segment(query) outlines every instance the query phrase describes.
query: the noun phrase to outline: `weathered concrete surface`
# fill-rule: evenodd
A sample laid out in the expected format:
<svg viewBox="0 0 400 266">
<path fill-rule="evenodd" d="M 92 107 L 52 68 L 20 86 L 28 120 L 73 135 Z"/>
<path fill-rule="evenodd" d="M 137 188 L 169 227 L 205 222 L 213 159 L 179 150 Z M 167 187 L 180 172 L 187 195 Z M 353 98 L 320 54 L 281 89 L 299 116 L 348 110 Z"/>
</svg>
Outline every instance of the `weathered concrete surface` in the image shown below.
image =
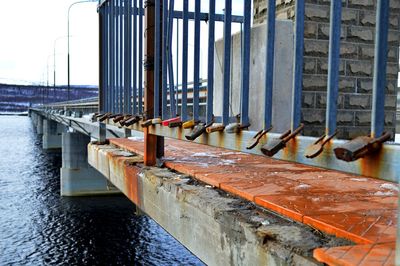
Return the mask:
<svg viewBox="0 0 400 266">
<path fill-rule="evenodd" d="M 340 244 L 336 238 L 328 237 L 319 232 L 266 211 L 249 202 L 231 196 L 222 191 L 200 183 L 187 176 L 175 173 L 167 169 L 142 167 L 142 157 L 122 150 L 111 145 L 100 145 L 88 144 L 88 159 L 90 164 L 97 169 L 143 211 L 204 262 L 209 265 L 315 265 L 319 264 L 312 258 L 312 250 L 321 246 L 329 246 Z"/>
<path fill-rule="evenodd" d="M 95 169 L 88 164 L 87 159 L 87 152 L 86 145 L 90 142 L 90 137 L 76 132 L 67 132 L 62 134 L 62 167 L 60 171 L 61 179 L 60 186 L 61 184 L 61 196 L 84 196 L 120 193 L 106 178 Z"/>
<path fill-rule="evenodd" d="M 43 125 L 42 148 L 45 150 L 61 149 L 62 147 L 62 132 L 66 131 L 66 130 L 65 126 L 53 120 L 45 119 L 43 121 Z"/>
<path fill-rule="evenodd" d="M 293 48 L 293 22 L 288 20 L 278 20 L 276 23 L 274 77 L 273 102 L 273 116 L 272 123 L 274 127 L 272 132 L 282 132 L 287 130 L 290 126 L 292 90 Z M 266 25 L 262 24 L 252 28 L 251 33 L 250 77 L 249 117 L 251 125 L 250 129 L 258 131 L 263 128 L 265 83 L 265 60 L 266 56 L 265 52 L 266 42 Z M 240 114 L 241 70 L 241 38 L 240 33 L 232 35 L 231 70 L 230 110 L 232 115 Z M 223 57 L 224 53 L 223 46 L 223 40 L 219 40 L 215 42 L 216 52 L 214 63 L 215 68 L 214 97 L 214 113 L 218 116 L 222 116 L 223 82 Z"/>
</svg>

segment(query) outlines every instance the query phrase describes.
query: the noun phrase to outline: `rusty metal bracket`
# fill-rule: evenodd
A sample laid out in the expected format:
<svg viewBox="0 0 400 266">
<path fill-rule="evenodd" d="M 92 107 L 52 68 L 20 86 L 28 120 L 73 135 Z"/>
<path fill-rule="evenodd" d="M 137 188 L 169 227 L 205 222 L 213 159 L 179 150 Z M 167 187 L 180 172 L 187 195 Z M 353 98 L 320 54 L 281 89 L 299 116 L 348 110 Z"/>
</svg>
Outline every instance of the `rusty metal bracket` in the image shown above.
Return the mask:
<svg viewBox="0 0 400 266">
<path fill-rule="evenodd" d="M 251 139 L 247 142 L 246 149 L 252 149 L 258 144 L 260 139 L 271 130 L 272 130 L 272 125 L 270 128 L 261 130 Z"/>
<path fill-rule="evenodd" d="M 192 119 L 193 120 L 191 120 L 184 122 L 183 121 L 182 127 L 185 129 L 189 129 L 194 128 L 198 123 L 199 125 L 200 121 L 196 121 Z"/>
<path fill-rule="evenodd" d="M 391 138 L 391 134 L 389 132 L 385 132 L 381 137 L 377 138 L 373 138 L 369 136 L 361 136 L 354 139 L 334 149 L 335 155 L 337 159 L 349 162 L 355 161 L 363 157 L 376 152 L 381 148 L 383 143 Z"/>
<path fill-rule="evenodd" d="M 185 135 L 185 138 L 192 141 L 199 137 L 201 135 L 206 132 L 207 128 L 211 127 L 214 122 L 214 117 L 211 122 L 207 124 L 202 123 L 195 126 L 193 130 L 188 134 Z"/>
<path fill-rule="evenodd" d="M 102 122 L 106 120 L 106 119 L 111 118 L 109 117 L 113 114 L 109 113 L 107 113 L 105 114 L 97 119 L 99 120 L 97 121 Z"/>
<path fill-rule="evenodd" d="M 305 153 L 305 157 L 310 158 L 314 158 L 318 156 L 323 151 L 325 144 L 329 142 L 337 133 L 337 131 L 335 131 L 334 134 L 330 135 L 327 135 L 325 134 L 315 141 L 312 145 L 308 146 Z"/>
<path fill-rule="evenodd" d="M 124 123 L 125 126 L 130 126 L 134 124 L 139 122 L 141 119 L 141 117 L 139 116 L 133 116 L 131 117 L 126 121 Z"/>
<path fill-rule="evenodd" d="M 165 126 L 169 126 L 170 123 L 175 122 L 181 122 L 181 118 L 179 116 L 165 120 L 162 121 L 162 125 Z"/>
<path fill-rule="evenodd" d="M 176 121 L 174 122 L 170 122 L 168 125 L 169 128 L 181 127 L 183 123 L 182 121 Z"/>
<path fill-rule="evenodd" d="M 148 127 L 154 125 L 161 124 L 162 122 L 161 118 L 152 118 L 154 119 L 149 119 L 145 121 L 140 125 L 143 127 Z"/>
<path fill-rule="evenodd" d="M 206 132 L 209 134 L 215 132 L 220 132 L 224 131 L 225 127 L 223 124 L 216 124 L 214 125 L 214 124 L 210 126 L 211 127 L 206 128 Z"/>
<path fill-rule="evenodd" d="M 122 115 L 115 117 L 113 120 L 114 123 L 117 123 L 123 120 L 126 116 L 125 115 Z"/>
<path fill-rule="evenodd" d="M 284 133 L 278 138 L 273 139 L 262 146 L 261 150 L 263 154 L 268 156 L 271 157 L 277 153 L 282 149 L 286 147 L 286 143 L 288 142 L 295 137 L 303 130 L 304 126 L 304 124 L 300 124 L 300 126 L 292 132 L 289 130 Z"/>
</svg>

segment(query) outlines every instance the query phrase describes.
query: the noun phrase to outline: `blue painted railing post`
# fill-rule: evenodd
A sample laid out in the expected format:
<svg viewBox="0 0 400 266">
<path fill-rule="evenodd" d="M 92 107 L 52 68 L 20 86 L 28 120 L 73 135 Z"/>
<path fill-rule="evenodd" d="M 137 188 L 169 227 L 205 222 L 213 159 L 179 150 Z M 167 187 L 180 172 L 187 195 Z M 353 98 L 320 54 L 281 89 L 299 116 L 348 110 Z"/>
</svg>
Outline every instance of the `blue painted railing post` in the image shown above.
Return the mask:
<svg viewBox="0 0 400 266">
<path fill-rule="evenodd" d="M 231 70 L 230 72 L 231 64 L 231 30 L 232 8 L 232 0 L 225 0 L 225 5 L 224 28 L 224 48 L 223 81 L 223 100 L 222 121 L 224 125 L 229 125 L 229 117 L 230 95 L 230 78 Z"/>
<path fill-rule="evenodd" d="M 183 20 L 182 47 L 182 90 L 181 111 L 181 117 L 184 122 L 188 119 L 187 104 L 187 79 L 188 71 L 187 73 L 188 63 L 188 1 L 190 0 L 183 0 Z"/>
<path fill-rule="evenodd" d="M 207 108 L 206 123 L 210 123 L 213 118 L 213 106 L 214 84 L 214 53 L 215 31 L 215 0 L 209 0 L 209 10 L 208 33 L 208 62 L 207 85 Z"/>
<path fill-rule="evenodd" d="M 201 4 L 201 0 L 195 0 L 195 6 L 194 37 L 194 68 L 193 83 L 194 81 L 193 90 L 193 119 L 195 120 L 199 120 L 199 99 L 200 67 L 200 29 L 200 18 Z"/>
<path fill-rule="evenodd" d="M 241 89 L 241 123 L 243 127 L 249 125 L 249 86 L 250 78 L 249 80 L 250 74 L 250 61 L 251 39 L 251 1 L 244 1 L 243 7 L 244 17 L 244 22 L 243 24 L 244 28 L 243 35 L 242 60 L 242 67 L 241 65 L 242 70 Z"/>
<path fill-rule="evenodd" d="M 331 136 L 335 133 L 336 129 L 337 111 L 337 102 L 339 86 L 339 75 L 340 53 L 341 22 L 341 17 L 342 5 L 341 1 L 331 1 L 330 18 L 329 52 L 328 67 L 327 95 L 326 123 L 326 135 Z"/>
<path fill-rule="evenodd" d="M 377 3 L 376 24 L 375 35 L 375 52 L 373 84 L 372 112 L 371 131 L 371 137 L 380 137 L 384 130 L 384 105 L 385 99 L 386 77 L 387 53 L 389 10 L 389 0 L 378 0 Z"/>
<path fill-rule="evenodd" d="M 292 98 L 292 110 L 291 117 L 292 115 L 291 128 L 292 131 L 299 127 L 301 120 L 301 100 L 302 92 L 303 58 L 304 36 L 304 13 L 305 5 L 304 0 L 298 0 L 295 4 L 295 43 L 294 58 L 293 75 Z"/>
</svg>

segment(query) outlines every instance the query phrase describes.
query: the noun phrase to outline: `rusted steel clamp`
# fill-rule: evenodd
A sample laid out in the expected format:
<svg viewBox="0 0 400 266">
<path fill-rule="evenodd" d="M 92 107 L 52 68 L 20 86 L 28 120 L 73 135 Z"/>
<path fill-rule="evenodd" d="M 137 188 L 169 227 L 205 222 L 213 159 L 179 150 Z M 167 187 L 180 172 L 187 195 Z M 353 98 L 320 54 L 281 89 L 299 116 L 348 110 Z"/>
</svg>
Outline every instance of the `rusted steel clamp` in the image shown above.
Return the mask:
<svg viewBox="0 0 400 266">
<path fill-rule="evenodd" d="M 192 141 L 199 137 L 201 135 L 206 132 L 207 128 L 208 128 L 213 125 L 213 121 L 211 121 L 211 122 L 207 124 L 203 123 L 200 123 L 194 127 L 194 128 L 190 133 L 185 135 L 185 138 Z"/>
<path fill-rule="evenodd" d="M 271 128 L 261 130 L 252 138 L 247 142 L 246 149 L 252 149 L 258 144 L 260 139 L 272 129 L 272 127 L 269 127 Z"/>
<path fill-rule="evenodd" d="M 154 125 L 161 124 L 162 122 L 161 118 L 152 118 L 154 119 L 149 119 L 144 121 L 141 125 L 143 127 L 148 127 Z"/>
<path fill-rule="evenodd" d="M 165 120 L 162 121 L 162 125 L 165 126 L 169 126 L 170 123 L 175 122 L 181 122 L 181 118 L 179 116 Z"/>
<path fill-rule="evenodd" d="M 124 126 L 130 126 L 136 123 L 138 123 L 141 119 L 141 117 L 137 115 L 133 115 L 135 116 L 130 116 L 130 118 L 124 122 Z"/>
<path fill-rule="evenodd" d="M 98 118 L 98 121 L 101 122 L 105 121 L 106 119 L 111 118 L 109 117 L 113 114 L 109 113 L 107 113 L 103 115 Z"/>
<path fill-rule="evenodd" d="M 191 129 L 195 127 L 196 125 L 200 123 L 200 121 L 199 120 L 195 120 L 193 119 L 182 123 L 182 127 L 185 129 Z"/>
<path fill-rule="evenodd" d="M 354 139 L 334 149 L 335 154 L 336 158 L 344 161 L 349 162 L 357 160 L 369 154 L 372 154 L 376 152 L 381 148 L 383 143 L 391 138 L 391 134 L 389 132 L 385 132 L 381 137 L 377 138 L 373 138 L 369 136 L 361 136 Z"/>
<path fill-rule="evenodd" d="M 114 123 L 117 123 L 123 120 L 126 116 L 127 115 L 121 115 L 114 117 L 113 120 Z"/>
<path fill-rule="evenodd" d="M 169 128 L 181 127 L 183 123 L 182 121 L 176 121 L 174 122 L 170 122 L 168 125 Z"/>
<path fill-rule="evenodd" d="M 220 132 L 224 131 L 225 127 L 223 124 L 215 124 L 211 125 L 212 126 L 206 128 L 206 132 L 209 134 L 215 132 Z"/>
<path fill-rule="evenodd" d="M 314 158 L 316 157 L 323 151 L 325 144 L 329 142 L 337 133 L 337 131 L 333 133 L 335 134 L 330 135 L 326 135 L 326 134 L 322 136 L 318 139 L 313 144 L 306 148 L 305 155 L 307 158 Z"/>
<path fill-rule="evenodd" d="M 271 157 L 281 150 L 282 149 L 286 147 L 286 143 L 297 136 L 303 129 L 304 128 L 304 124 L 300 124 L 300 126 L 292 132 L 289 130 L 285 132 L 278 138 L 273 139 L 262 146 L 261 150 L 263 154 L 267 155 L 267 156 Z"/>
</svg>

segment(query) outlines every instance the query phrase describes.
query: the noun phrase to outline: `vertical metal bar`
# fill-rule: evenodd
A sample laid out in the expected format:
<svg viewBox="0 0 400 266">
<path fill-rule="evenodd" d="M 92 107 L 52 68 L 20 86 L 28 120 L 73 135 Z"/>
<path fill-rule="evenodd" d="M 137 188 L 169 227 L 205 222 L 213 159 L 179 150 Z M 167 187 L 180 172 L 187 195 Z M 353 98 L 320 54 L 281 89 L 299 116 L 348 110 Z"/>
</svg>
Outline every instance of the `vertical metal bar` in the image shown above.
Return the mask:
<svg viewBox="0 0 400 266">
<path fill-rule="evenodd" d="M 127 30 L 128 34 L 127 41 L 128 41 L 126 50 L 127 54 L 127 69 L 125 73 L 127 74 L 127 86 L 128 90 L 127 99 L 128 109 L 128 113 L 132 114 L 132 63 L 133 65 L 132 58 L 132 18 L 133 14 L 132 9 L 132 0 L 128 0 L 128 13 L 127 22 L 128 28 Z"/>
<path fill-rule="evenodd" d="M 99 74 L 99 95 L 98 99 L 99 103 L 99 107 L 98 111 L 101 112 L 99 113 L 104 112 L 105 104 L 105 95 L 104 72 L 105 63 L 104 60 L 105 47 L 104 46 L 105 42 L 104 38 L 105 28 L 105 18 L 104 20 L 105 13 L 104 6 L 100 8 L 99 7 L 98 14 L 99 36 L 99 70 L 98 68 Z"/>
<path fill-rule="evenodd" d="M 374 68 L 373 85 L 371 131 L 371 137 L 380 137 L 384 130 L 384 108 L 385 98 L 386 78 L 387 56 L 388 29 L 389 11 L 389 1 L 385 0 L 378 0 L 377 3 L 376 26 L 375 33 L 375 53 Z"/>
<path fill-rule="evenodd" d="M 133 61 L 132 65 L 133 79 L 132 86 L 133 84 L 133 113 L 136 114 L 138 113 L 137 106 L 137 63 L 138 65 L 137 58 L 137 39 L 138 41 L 137 34 L 137 19 L 138 15 L 137 8 L 137 0 L 133 0 L 133 8 L 134 12 L 133 17 L 133 31 L 132 35 L 133 39 Z"/>
<path fill-rule="evenodd" d="M 225 5 L 224 28 L 224 62 L 223 85 L 223 100 L 222 121 L 224 125 L 229 124 L 229 120 L 230 90 L 230 79 L 231 51 L 231 28 L 232 6 L 232 0 L 225 0 Z"/>
<path fill-rule="evenodd" d="M 156 14 L 160 15 L 160 0 L 156 0 L 155 5 L 146 5 L 145 10 L 145 57 L 147 62 L 150 62 L 154 57 L 154 53 L 158 51 L 155 47 L 159 46 L 159 34 L 154 41 L 154 37 L 157 27 L 159 28 L 160 23 L 160 17 Z M 154 73 L 153 68 L 149 67 L 145 67 L 145 82 L 146 86 L 145 97 L 145 111 L 149 118 L 153 117 L 155 111 L 159 110 L 159 106 L 155 106 L 154 95 L 155 95 L 154 90 L 156 83 L 155 82 L 155 77 L 158 73 Z M 144 164 L 148 166 L 152 166 L 156 164 L 156 160 L 158 149 L 157 150 L 158 141 L 157 136 L 149 134 L 148 128 L 144 128 Z M 159 60 L 159 57 L 156 57 L 155 61 Z"/>
<path fill-rule="evenodd" d="M 154 117 L 160 117 L 160 110 L 159 112 L 160 101 L 159 97 L 160 93 L 160 62 L 161 52 L 160 54 L 161 48 L 161 27 L 160 29 L 161 23 L 161 6 L 160 4 L 161 0 L 155 0 L 155 27 L 154 32 L 155 30 L 154 43 L 155 48 L 154 55 L 155 53 L 154 64 L 154 108 Z M 146 41 L 148 41 L 148 38 L 145 38 Z M 148 60 L 147 56 L 145 60 Z M 146 20 L 147 22 L 147 18 L 145 18 Z M 145 95 L 145 97 L 149 97 L 147 96 Z"/>
<path fill-rule="evenodd" d="M 110 34 L 110 28 L 111 30 L 110 23 L 111 18 L 110 9 L 110 4 L 108 1 L 107 6 L 107 107 L 107 112 L 110 112 L 111 110 L 111 66 L 110 39 L 111 39 Z"/>
<path fill-rule="evenodd" d="M 183 26 L 182 32 L 183 30 L 182 37 L 182 89 L 181 110 L 181 116 L 183 121 L 186 121 L 188 119 L 187 106 L 187 81 L 188 75 L 187 71 L 188 65 L 188 0 L 183 0 L 183 23 L 182 28 Z"/>
<path fill-rule="evenodd" d="M 243 35 L 242 58 L 242 66 L 241 93 L 241 125 L 249 125 L 249 91 L 250 61 L 251 39 L 251 1 L 244 1 L 243 8 L 244 16 L 244 20 L 243 27 L 244 25 Z"/>
<path fill-rule="evenodd" d="M 139 0 L 139 12 L 138 16 L 139 22 L 139 32 L 138 34 L 139 38 L 138 45 L 139 43 L 138 60 L 138 69 L 139 73 L 138 80 L 138 112 L 140 115 L 143 111 L 143 18 L 142 14 L 143 4 L 143 0 Z"/>
<path fill-rule="evenodd" d="M 334 134 L 336 130 L 337 106 L 337 101 L 339 85 L 339 75 L 340 53 L 340 46 L 341 24 L 341 17 L 342 5 L 341 1 L 331 1 L 330 18 L 330 28 L 329 51 L 328 67 L 327 96 L 326 123 L 326 133 L 329 137 Z"/>
<path fill-rule="evenodd" d="M 172 51 L 173 29 L 173 23 L 174 17 L 173 19 L 174 5 L 174 0 L 169 0 L 168 19 L 168 33 L 167 37 L 168 41 L 166 42 L 168 43 L 167 50 L 168 56 L 167 65 L 168 63 L 169 84 L 170 108 L 170 116 L 175 118 L 176 114 L 175 101 L 175 86 L 174 81 L 173 62 Z"/>
<path fill-rule="evenodd" d="M 124 57 L 123 48 L 124 43 L 123 42 L 123 15 L 123 0 L 120 0 L 119 5 L 119 26 L 120 24 L 119 33 L 119 43 L 120 41 L 119 50 L 119 57 L 120 57 L 119 61 L 120 67 L 119 65 L 120 91 L 119 97 L 120 95 L 119 104 L 119 111 L 117 112 L 122 113 L 123 111 L 123 96 L 124 98 L 123 91 L 123 78 L 124 74 L 123 61 Z"/>
<path fill-rule="evenodd" d="M 209 0 L 209 10 L 208 33 L 208 62 L 207 85 L 207 109 L 206 122 L 209 123 L 212 121 L 213 115 L 213 106 L 214 84 L 214 53 L 215 31 L 215 0 Z"/>
<path fill-rule="evenodd" d="M 104 112 L 105 108 L 105 95 L 106 97 L 105 91 L 106 87 L 105 78 L 105 71 L 106 64 L 105 60 L 106 46 L 105 48 L 106 41 L 106 37 L 105 35 L 107 30 L 106 25 L 107 14 L 105 6 L 102 6 L 99 11 L 99 55 L 100 55 L 99 62 L 99 100 L 100 98 L 99 105 L 99 112 Z M 99 123 L 99 139 L 100 143 L 105 142 L 106 138 L 106 125 L 103 123 Z"/>
<path fill-rule="evenodd" d="M 162 25 L 162 78 L 162 118 L 163 120 L 167 118 L 168 113 L 167 106 L 167 59 L 168 55 L 167 44 L 167 24 L 168 12 L 167 8 L 168 4 L 168 0 L 163 0 Z"/>
<path fill-rule="evenodd" d="M 130 35 L 128 30 L 129 28 L 129 18 L 128 20 L 130 6 L 129 8 L 129 0 L 124 0 L 124 94 L 123 109 L 123 113 L 127 114 L 129 111 L 129 100 L 128 96 L 129 92 L 129 84 L 128 80 L 129 72 L 129 41 L 129 37 Z"/>
<path fill-rule="evenodd" d="M 119 27 L 120 29 L 119 16 L 119 4 L 120 0 L 115 0 L 116 4 L 115 12 L 116 12 L 115 20 L 116 26 L 115 36 L 116 40 L 115 50 L 116 68 L 115 66 L 116 72 L 115 76 L 116 80 L 116 89 L 115 108 L 115 112 L 117 113 L 119 112 L 120 86 L 120 39 L 119 32 L 120 34 Z"/>
<path fill-rule="evenodd" d="M 176 95 L 176 114 L 179 114 L 179 54 L 180 50 L 179 41 L 179 19 L 177 19 L 176 22 L 177 29 L 176 38 L 176 77 L 176 85 L 175 89 Z"/>
<path fill-rule="evenodd" d="M 194 81 L 193 88 L 193 119 L 195 120 L 199 120 L 199 87 L 200 79 L 199 77 L 200 71 L 200 21 L 201 1 L 199 0 L 195 0 L 195 6 L 194 25 L 195 29 L 194 30 L 194 68 L 193 83 Z"/>
<path fill-rule="evenodd" d="M 305 5 L 304 1 L 296 1 L 295 6 L 295 44 L 293 73 L 292 100 L 292 110 L 291 117 L 292 115 L 291 128 L 292 131 L 296 129 L 300 125 L 301 115 L 301 106 L 302 84 L 303 58 L 304 36 L 304 13 Z"/>
<path fill-rule="evenodd" d="M 264 129 L 269 129 L 272 125 L 272 100 L 273 94 L 274 72 L 274 61 L 275 39 L 275 12 L 276 0 L 268 0 L 268 4 L 267 13 L 268 11 L 266 28 L 267 32 L 266 37 L 267 38 L 266 43 L 266 55 L 265 82 L 264 117 Z"/>
<path fill-rule="evenodd" d="M 110 24 L 110 31 L 111 35 L 110 42 L 110 51 L 111 49 L 110 58 L 110 64 L 111 62 L 110 69 L 110 76 L 111 76 L 110 80 L 111 98 L 110 96 L 111 104 L 111 112 L 115 112 L 115 60 L 115 10 L 115 1 L 111 1 L 111 5 Z"/>
</svg>

